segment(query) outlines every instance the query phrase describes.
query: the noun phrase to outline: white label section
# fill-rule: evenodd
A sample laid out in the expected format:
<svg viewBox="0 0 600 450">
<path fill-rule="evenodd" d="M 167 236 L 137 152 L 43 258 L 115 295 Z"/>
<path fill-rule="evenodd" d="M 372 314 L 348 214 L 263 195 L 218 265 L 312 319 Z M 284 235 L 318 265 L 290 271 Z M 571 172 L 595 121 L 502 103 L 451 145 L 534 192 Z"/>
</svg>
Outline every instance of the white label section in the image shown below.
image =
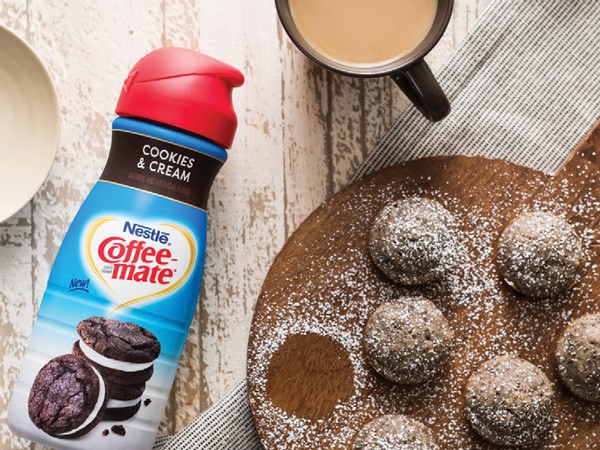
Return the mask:
<svg viewBox="0 0 600 450">
<path fill-rule="evenodd" d="M 105 357 L 97 352 L 80 340 L 79 345 L 81 350 L 87 358 L 101 366 L 108 368 L 125 372 L 136 372 L 144 370 L 153 365 L 154 361 L 146 363 L 135 363 L 117 360 Z"/>
<path fill-rule="evenodd" d="M 187 229 L 175 223 L 156 222 L 131 218 L 102 217 L 91 224 L 87 230 L 83 249 L 86 260 L 92 272 L 104 288 L 108 298 L 119 307 L 155 299 L 170 294 L 183 285 L 191 273 L 196 260 L 197 246 L 194 237 Z"/>
</svg>

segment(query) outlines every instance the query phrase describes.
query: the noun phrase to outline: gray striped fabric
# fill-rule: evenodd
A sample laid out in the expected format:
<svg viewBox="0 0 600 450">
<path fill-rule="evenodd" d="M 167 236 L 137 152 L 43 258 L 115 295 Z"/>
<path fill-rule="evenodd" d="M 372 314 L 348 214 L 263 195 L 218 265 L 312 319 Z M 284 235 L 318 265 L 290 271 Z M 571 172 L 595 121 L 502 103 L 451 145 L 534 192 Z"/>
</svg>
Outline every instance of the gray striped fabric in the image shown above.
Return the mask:
<svg viewBox="0 0 600 450">
<path fill-rule="evenodd" d="M 600 113 L 600 2 L 592 0 L 497 0 L 486 10 L 473 31 L 438 75 L 452 106 L 452 113 L 440 123 L 429 123 L 413 108 L 406 110 L 358 170 L 354 178 L 358 178 L 374 170 L 406 160 L 441 154 L 450 155 L 455 154 L 493 156 L 551 173 L 557 170 L 569 152 L 593 124 Z"/>
<path fill-rule="evenodd" d="M 256 432 L 247 398 L 246 381 L 239 382 L 235 388 L 215 405 L 174 436 L 159 437 L 156 441 L 154 450 L 189 450 L 193 449 L 212 450 L 256 450 L 263 449 Z"/>
<path fill-rule="evenodd" d="M 600 115 L 600 4 L 595 0 L 495 0 L 486 11 L 469 37 L 438 75 L 454 109 L 445 120 L 439 123 L 429 123 L 413 108 L 406 110 L 362 165 L 354 178 L 358 178 L 377 169 L 406 160 L 441 154 L 483 155 L 505 159 L 551 173 L 555 172 L 568 154 Z M 155 450 L 197 449 L 208 450 L 257 450 L 262 449 L 254 427 L 247 399 L 246 382 L 242 381 L 226 397 L 173 437 L 161 437 L 156 441 Z"/>
</svg>

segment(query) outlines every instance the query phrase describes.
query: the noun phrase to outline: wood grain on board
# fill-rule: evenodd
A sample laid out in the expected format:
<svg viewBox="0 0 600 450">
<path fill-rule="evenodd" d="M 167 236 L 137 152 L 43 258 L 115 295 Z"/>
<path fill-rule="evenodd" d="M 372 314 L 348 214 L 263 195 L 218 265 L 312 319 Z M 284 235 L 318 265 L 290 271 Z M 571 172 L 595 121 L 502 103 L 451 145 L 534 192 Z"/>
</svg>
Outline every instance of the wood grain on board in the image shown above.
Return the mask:
<svg viewBox="0 0 600 450">
<path fill-rule="evenodd" d="M 353 184 L 322 205 L 299 226 L 278 255 L 265 280 L 256 306 L 248 352 L 248 381 L 250 400 L 260 437 L 267 448 L 302 450 L 318 448 L 350 450 L 355 434 L 365 422 L 382 414 L 408 414 L 430 425 L 442 448 L 496 449 L 475 434 L 467 423 L 463 395 L 468 377 L 486 360 L 501 354 L 517 354 L 541 368 L 553 383 L 555 389 L 552 430 L 540 449 L 588 450 L 600 448 L 600 405 L 577 399 L 558 381 L 554 353 L 558 334 L 575 318 L 590 312 L 600 313 L 600 120 L 554 176 L 500 160 L 460 156 L 424 158 L 384 169 Z M 418 195 L 437 199 L 457 217 L 464 249 L 457 268 L 442 283 L 413 287 L 399 287 L 379 273 L 368 255 L 368 231 L 374 215 L 391 200 Z M 367 318 L 377 306 L 399 295 L 425 295 L 441 309 L 455 333 L 455 348 L 447 368 L 434 381 L 418 386 L 399 386 L 382 379 L 369 367 L 362 344 L 362 334 Z M 578 284 L 561 299 L 531 300 L 517 293 L 502 281 L 495 266 L 496 243 L 503 228 L 522 211 L 543 210 L 562 215 L 573 224 L 584 242 L 586 262 Z"/>
<path fill-rule="evenodd" d="M 71 220 L 104 166 L 110 142 L 110 125 L 121 84 L 133 64 L 143 55 L 161 45 L 189 46 L 219 58 L 241 69 L 247 77 L 246 86 L 234 92 L 234 102 L 241 122 L 230 156 L 213 187 L 210 201 L 206 267 L 202 294 L 160 433 L 173 433 L 227 393 L 245 374 L 246 345 L 253 309 L 263 279 L 273 259 L 290 234 L 312 210 L 345 185 L 362 160 L 407 103 L 400 92 L 386 79 L 354 80 L 330 74 L 306 60 L 292 45 L 279 26 L 274 6 L 270 1 L 250 2 L 242 0 L 127 0 L 63 2 L 55 0 L 7 0 L 0 2 L 0 24 L 9 27 L 31 44 L 51 73 L 58 92 L 62 121 L 60 147 L 50 174 L 36 197 L 13 217 L 0 224 L 0 377 L 0 448 L 39 449 L 43 447 L 12 436 L 5 423 L 6 408 L 54 257 Z M 428 58 L 434 70 L 440 67 L 469 31 L 490 0 L 458 0 L 447 33 Z"/>
</svg>

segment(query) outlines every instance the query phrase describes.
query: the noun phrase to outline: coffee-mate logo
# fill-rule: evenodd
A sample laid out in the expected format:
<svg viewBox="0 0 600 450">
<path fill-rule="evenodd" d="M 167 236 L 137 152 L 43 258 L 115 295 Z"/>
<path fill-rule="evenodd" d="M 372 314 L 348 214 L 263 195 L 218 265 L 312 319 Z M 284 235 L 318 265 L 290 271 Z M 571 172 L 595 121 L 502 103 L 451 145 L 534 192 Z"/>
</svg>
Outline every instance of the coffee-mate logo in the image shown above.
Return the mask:
<svg viewBox="0 0 600 450">
<path fill-rule="evenodd" d="M 88 231 L 85 243 L 86 258 L 92 270 L 111 293 L 111 300 L 117 304 L 113 312 L 132 305 L 170 294 L 183 285 L 191 273 L 196 256 L 196 245 L 193 237 L 186 229 L 178 225 L 167 223 L 154 223 L 126 220 L 110 217 L 104 217 L 94 222 Z"/>
</svg>

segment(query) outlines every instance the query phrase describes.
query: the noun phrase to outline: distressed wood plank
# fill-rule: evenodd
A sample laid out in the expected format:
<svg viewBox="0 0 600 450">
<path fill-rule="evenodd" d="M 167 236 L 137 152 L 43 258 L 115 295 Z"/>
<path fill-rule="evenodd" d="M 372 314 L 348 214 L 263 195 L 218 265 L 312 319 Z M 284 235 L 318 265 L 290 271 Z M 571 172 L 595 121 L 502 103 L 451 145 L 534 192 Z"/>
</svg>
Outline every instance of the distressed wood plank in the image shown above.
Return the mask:
<svg viewBox="0 0 600 450">
<path fill-rule="evenodd" d="M 200 413 L 201 399 L 201 392 L 199 388 L 201 373 L 200 325 L 201 309 L 197 307 L 188 335 L 185 348 L 179 365 L 177 374 L 159 431 L 161 435 L 174 433 L 193 420 Z M 163 14 L 163 26 L 162 45 L 186 47 L 198 50 L 199 44 L 199 28 L 198 24 L 199 6 L 197 0 L 185 0 L 167 1 L 163 0 L 162 6 Z"/>
<path fill-rule="evenodd" d="M 281 148 L 272 150 L 283 152 L 284 158 L 285 188 L 285 233 L 287 237 L 321 201 L 333 193 L 333 182 L 331 177 L 330 143 L 330 138 L 327 132 L 331 118 L 331 107 L 330 94 L 328 90 L 330 74 L 303 56 L 291 43 L 280 26 L 278 28 L 282 69 L 282 108 L 283 140 Z"/>
<path fill-rule="evenodd" d="M 335 75 L 332 79 L 332 101 L 331 142 L 333 182 L 335 192 L 345 187 L 367 155 L 376 144 L 378 140 L 392 124 L 392 111 L 390 107 L 396 96 L 397 87 L 386 77 L 367 79 L 358 79 Z"/>
<path fill-rule="evenodd" d="M 17 437 L 11 433 L 6 422 L 8 406 L 12 395 L 12 388 L 18 376 L 21 359 L 28 341 L 35 311 L 31 296 L 32 276 L 32 255 L 31 238 L 32 230 L 31 203 L 28 203 L 12 217 L 0 224 L 0 427 L 0 447 L 13 449 L 29 448 L 31 444 L 28 440 Z M 27 42 L 31 40 L 27 3 L 12 0 L 0 3 L 0 23 L 9 28 Z"/>
<path fill-rule="evenodd" d="M 278 42 L 275 37 L 276 14 L 271 2 L 251 2 L 238 0 L 227 2 L 203 1 L 200 5 L 200 49 L 241 69 L 246 77 L 246 85 L 234 93 L 234 102 L 240 121 L 234 145 L 230 152 L 230 157 L 213 185 L 209 207 L 209 222 L 205 276 L 202 300 L 202 409 L 212 404 L 244 376 L 247 338 L 255 297 L 272 259 L 284 241 L 284 193 L 281 110 L 281 68 Z"/>
<path fill-rule="evenodd" d="M 31 263 L 32 259 L 31 238 L 31 221 L 30 217 L 31 209 L 29 204 L 10 219 L 0 224 L 0 299 L 0 448 L 28 448 L 31 442 L 13 435 L 10 431 L 6 422 L 8 406 L 11 398 L 12 388 L 18 376 L 22 356 L 28 341 L 35 309 L 31 297 Z"/>
<path fill-rule="evenodd" d="M 364 157 L 363 153 L 364 121 L 364 96 L 366 80 L 348 77 L 336 74 L 332 78 L 332 118 L 329 131 L 331 135 L 332 171 L 334 192 L 338 191 L 346 185 L 348 180 L 352 175 Z"/>
<path fill-rule="evenodd" d="M 365 86 L 364 107 L 365 115 L 363 121 L 364 137 L 361 151 L 361 155 L 363 159 L 368 155 L 377 144 L 379 140 L 393 124 L 393 110 L 392 105 L 397 101 L 403 101 L 395 97 L 399 90 L 390 78 L 384 77 L 366 81 Z M 352 172 L 351 176 L 355 175 Z"/>
<path fill-rule="evenodd" d="M 162 0 L 163 24 L 163 31 L 161 40 L 163 46 L 177 46 L 198 49 L 199 43 L 198 12 L 199 14 L 198 0 Z"/>
</svg>

